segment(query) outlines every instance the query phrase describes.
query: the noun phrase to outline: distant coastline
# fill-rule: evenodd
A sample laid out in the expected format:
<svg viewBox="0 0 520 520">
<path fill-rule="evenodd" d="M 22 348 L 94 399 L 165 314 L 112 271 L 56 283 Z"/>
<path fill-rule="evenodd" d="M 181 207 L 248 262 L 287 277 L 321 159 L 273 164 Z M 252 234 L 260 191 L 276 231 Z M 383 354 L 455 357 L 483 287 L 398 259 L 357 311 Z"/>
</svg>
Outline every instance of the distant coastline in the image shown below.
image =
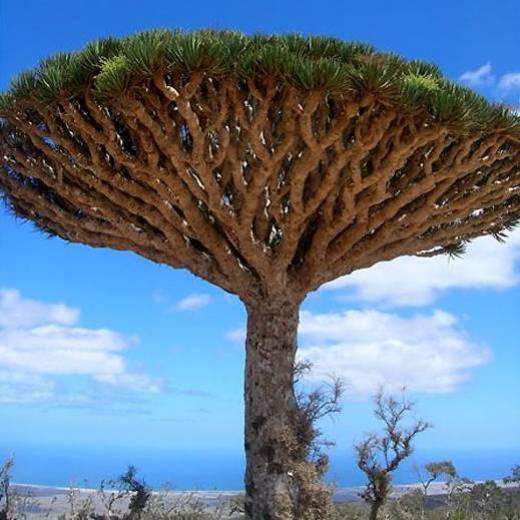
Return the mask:
<svg viewBox="0 0 520 520">
<path fill-rule="evenodd" d="M 170 489 L 210 491 L 219 490 L 240 490 L 243 484 L 243 454 L 234 450 L 211 452 L 196 451 L 182 452 L 168 449 L 127 447 L 109 447 L 43 444 L 37 445 L 18 442 L 0 445 L 0 461 L 13 455 L 15 463 L 12 476 L 12 481 L 32 484 L 42 488 L 67 488 L 71 483 L 77 487 L 95 489 L 102 480 L 117 479 L 131 463 L 148 485 L 155 489 L 166 487 Z M 396 472 L 394 479 L 395 485 L 404 486 L 412 484 L 418 480 L 412 464 L 422 465 L 435 460 L 452 460 L 460 475 L 475 481 L 497 480 L 509 474 L 511 467 L 520 461 L 520 447 L 515 449 L 481 451 L 452 451 L 427 452 L 419 448 L 411 460 Z M 358 488 L 364 484 L 366 478 L 357 468 L 355 460 L 348 452 L 332 450 L 331 455 L 331 465 L 326 480 L 343 489 Z"/>
<path fill-rule="evenodd" d="M 35 498 L 40 499 L 66 496 L 73 490 L 84 496 L 92 495 L 97 493 L 99 489 L 71 486 L 67 487 L 39 485 L 37 484 L 13 483 L 12 485 L 19 493 L 24 495 L 29 494 Z M 193 495 L 209 506 L 220 501 L 218 500 L 239 496 L 244 490 L 177 490 L 173 489 L 166 492 L 176 495 Z M 350 487 L 339 487 L 334 490 L 334 501 L 338 503 L 349 502 L 361 502 L 360 494 L 364 487 L 362 486 L 354 486 Z M 399 485 L 393 485 L 392 498 L 397 498 L 409 492 L 422 489 L 422 484 L 419 482 L 409 484 Z M 428 492 L 428 496 L 441 496 L 447 494 L 448 490 L 446 482 L 434 482 L 429 485 Z M 502 480 L 493 481 L 499 486 L 506 489 L 516 489 L 518 486 L 511 484 L 504 484 Z M 478 484 L 484 481 L 476 481 L 472 484 Z M 107 493 L 114 490 L 107 489 Z"/>
</svg>

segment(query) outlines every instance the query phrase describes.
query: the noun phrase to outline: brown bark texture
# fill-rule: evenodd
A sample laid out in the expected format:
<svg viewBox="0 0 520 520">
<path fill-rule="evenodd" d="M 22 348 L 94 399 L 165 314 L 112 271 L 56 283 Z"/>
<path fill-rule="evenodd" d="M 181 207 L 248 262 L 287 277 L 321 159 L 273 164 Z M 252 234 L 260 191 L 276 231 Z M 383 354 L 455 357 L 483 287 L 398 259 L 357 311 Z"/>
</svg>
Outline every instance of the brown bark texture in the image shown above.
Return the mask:
<svg viewBox="0 0 520 520">
<path fill-rule="evenodd" d="M 328 281 L 383 260 L 409 254 L 435 254 L 480 235 L 499 232 L 520 217 L 520 144 L 517 136 L 499 128 L 489 133 L 453 131 L 421 111 L 404 113 L 371 95 L 358 96 L 301 90 L 266 75 L 246 80 L 215 78 L 195 72 L 187 77 L 158 73 L 144 85 L 134 87 L 121 97 L 100 102 L 88 88 L 74 99 L 63 98 L 47 106 L 26 98 L 5 114 L 6 123 L 0 130 L 3 168 L 0 185 L 14 211 L 49 232 L 70 241 L 135 252 L 154 261 L 185 268 L 249 302 L 286 289 L 299 298 Z"/>
<path fill-rule="evenodd" d="M 247 464 L 246 471 L 246 513 L 249 518 L 256 520 L 316 520 L 329 518 L 331 513 L 331 489 L 320 483 L 320 470 L 308 457 L 309 446 L 305 442 L 305 425 L 302 421 L 294 391 L 293 379 L 296 349 L 299 306 L 295 301 L 280 300 L 260 302 L 253 306 L 248 306 L 248 319 L 246 349 L 245 390 L 245 448 Z"/>
</svg>

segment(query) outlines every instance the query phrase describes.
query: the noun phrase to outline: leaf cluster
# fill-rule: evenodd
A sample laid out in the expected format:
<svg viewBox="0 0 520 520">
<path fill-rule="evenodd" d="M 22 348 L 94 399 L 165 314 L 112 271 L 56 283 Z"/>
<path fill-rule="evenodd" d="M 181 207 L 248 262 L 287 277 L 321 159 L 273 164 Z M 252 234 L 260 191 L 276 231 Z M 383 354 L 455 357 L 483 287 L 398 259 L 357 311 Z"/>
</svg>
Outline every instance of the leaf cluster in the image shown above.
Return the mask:
<svg viewBox="0 0 520 520">
<path fill-rule="evenodd" d="M 23 72 L 13 80 L 10 89 L 0 96 L 0 111 L 5 113 L 21 100 L 28 99 L 49 103 L 76 96 L 88 88 L 103 98 L 118 97 L 157 74 L 185 76 L 195 72 L 200 72 L 212 78 L 233 77 L 238 81 L 261 76 L 270 76 L 304 90 L 315 90 L 352 96 L 377 96 L 382 102 L 396 104 L 400 110 L 414 112 L 423 111 L 434 120 L 465 130 L 489 131 L 497 129 L 520 133 L 520 117 L 508 107 L 490 104 L 484 97 L 445 78 L 436 65 L 416 60 L 408 61 L 394 54 L 379 52 L 367 44 L 320 36 L 244 34 L 238 32 L 205 30 L 190 32 L 157 29 L 138 33 L 124 38 L 106 38 L 92 42 L 80 51 L 57 54 L 43 61 L 36 69 Z"/>
</svg>

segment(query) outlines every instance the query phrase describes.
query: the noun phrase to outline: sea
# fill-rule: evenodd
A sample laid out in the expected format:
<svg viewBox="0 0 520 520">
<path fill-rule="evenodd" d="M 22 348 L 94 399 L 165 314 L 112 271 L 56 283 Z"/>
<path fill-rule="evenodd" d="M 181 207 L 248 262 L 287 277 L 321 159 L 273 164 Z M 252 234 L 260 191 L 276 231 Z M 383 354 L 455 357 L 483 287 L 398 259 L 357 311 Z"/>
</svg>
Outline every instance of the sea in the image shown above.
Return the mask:
<svg viewBox="0 0 520 520">
<path fill-rule="evenodd" d="M 154 489 L 164 488 L 180 490 L 241 490 L 243 486 L 244 458 L 241 452 L 218 452 L 201 450 L 193 452 L 163 449 L 124 447 L 62 446 L 18 444 L 7 446 L 0 445 L 0 461 L 12 455 L 15 461 L 12 477 L 13 482 L 46 486 L 66 487 L 70 486 L 96 488 L 101 482 L 116 479 L 131 465 L 136 467 L 140 476 Z M 451 459 L 461 475 L 476 481 L 499 479 L 507 475 L 513 466 L 520 463 L 520 446 L 518 450 L 469 451 L 465 452 L 418 453 L 406 460 L 395 474 L 394 480 L 395 484 L 410 484 L 420 480 L 413 466 L 432 461 Z M 365 482 L 363 473 L 357 469 L 352 453 L 334 452 L 331 457 L 330 469 L 326 479 L 340 487 L 360 486 Z"/>
</svg>

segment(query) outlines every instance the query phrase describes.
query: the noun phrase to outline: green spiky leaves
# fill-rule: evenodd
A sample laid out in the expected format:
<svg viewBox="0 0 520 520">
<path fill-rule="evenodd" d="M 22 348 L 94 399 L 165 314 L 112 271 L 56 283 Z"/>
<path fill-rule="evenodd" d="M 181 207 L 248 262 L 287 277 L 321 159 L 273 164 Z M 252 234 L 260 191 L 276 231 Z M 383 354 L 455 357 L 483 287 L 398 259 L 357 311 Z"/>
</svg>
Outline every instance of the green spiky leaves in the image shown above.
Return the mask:
<svg viewBox="0 0 520 520">
<path fill-rule="evenodd" d="M 303 54 L 290 51 L 285 47 L 269 41 L 259 49 L 253 48 L 246 52 L 243 59 L 236 69 L 239 76 L 246 78 L 257 75 L 266 75 L 281 78 L 299 88 L 306 90 L 320 89 L 327 91 L 338 91 L 348 89 L 348 68 L 339 62 L 328 58 L 309 59 Z"/>
<path fill-rule="evenodd" d="M 290 73 L 294 83 L 299 87 L 308 90 L 313 90 L 318 89 L 332 92 L 344 90 L 348 87 L 349 82 L 348 69 L 336 61 L 329 59 L 321 59 L 310 61 L 300 58 L 293 61 Z"/>
<path fill-rule="evenodd" d="M 209 31 L 186 32 L 161 29 L 142 32 L 122 39 L 108 38 L 89 43 L 81 52 L 61 53 L 43 61 L 37 69 L 23 72 L 13 81 L 10 90 L 0 98 L 0 110 L 5 112 L 19 100 L 28 99 L 49 103 L 60 99 L 73 97 L 87 87 L 103 98 L 120 96 L 159 71 L 175 75 L 198 71 L 213 77 L 223 76 L 244 79 L 261 75 L 268 75 L 304 90 L 317 90 L 354 96 L 373 95 L 388 103 L 393 103 L 401 111 L 423 111 L 434 120 L 450 125 L 460 131 L 475 130 L 504 129 L 520 133 L 520 118 L 508 108 L 494 106 L 475 93 L 444 78 L 437 66 L 417 60 L 407 61 L 394 54 L 380 53 L 368 44 L 347 42 L 335 38 L 292 34 L 276 36 L 258 34 L 250 36 L 230 31 Z"/>
<path fill-rule="evenodd" d="M 94 85 L 98 93 L 109 96 L 112 95 L 116 95 L 125 90 L 129 83 L 132 73 L 131 66 L 126 56 L 118 55 L 104 59 L 101 62 L 101 71 L 95 76 Z"/>
<path fill-rule="evenodd" d="M 25 70 L 18 75 L 12 82 L 10 92 L 13 98 L 21 98 L 28 97 L 34 94 L 38 86 L 38 76 L 36 72 L 32 70 Z"/>
<path fill-rule="evenodd" d="M 442 253 L 448 256 L 450 260 L 461 258 L 465 255 L 467 248 L 467 243 L 463 241 L 447 245 L 442 248 Z"/>
</svg>

